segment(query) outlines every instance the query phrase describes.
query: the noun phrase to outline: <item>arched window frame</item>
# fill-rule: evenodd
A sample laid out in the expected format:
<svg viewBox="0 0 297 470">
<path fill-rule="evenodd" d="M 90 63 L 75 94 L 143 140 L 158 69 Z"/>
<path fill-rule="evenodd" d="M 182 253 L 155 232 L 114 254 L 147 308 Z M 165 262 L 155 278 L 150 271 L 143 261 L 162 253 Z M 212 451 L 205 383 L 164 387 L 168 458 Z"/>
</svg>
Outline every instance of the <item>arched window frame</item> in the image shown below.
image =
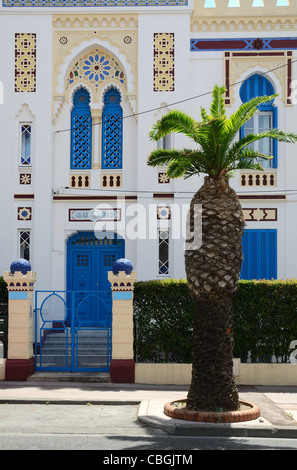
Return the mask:
<svg viewBox="0 0 297 470">
<path fill-rule="evenodd" d="M 71 113 L 71 163 L 70 165 L 73 170 L 91 169 L 92 163 L 92 119 L 90 105 L 90 94 L 84 87 L 80 87 L 73 95 L 73 107 Z"/>
<path fill-rule="evenodd" d="M 240 91 L 240 97 L 242 102 L 244 103 L 255 97 L 268 95 L 269 96 L 275 93 L 274 88 L 270 81 L 261 75 L 257 74 L 254 74 L 246 80 L 244 82 L 241 86 Z M 255 115 L 257 120 L 259 115 L 267 113 L 271 114 L 271 128 L 278 128 L 278 108 L 274 104 L 274 100 L 270 101 L 272 102 L 267 102 L 260 105 L 257 115 Z M 276 139 L 272 139 L 271 145 L 273 158 L 271 161 L 272 163 L 271 168 L 277 168 L 278 162 L 278 143 Z M 240 131 L 240 138 L 244 137 L 244 125 Z M 265 160 L 264 162 L 270 162 Z"/>
<path fill-rule="evenodd" d="M 123 137 L 123 113 L 121 105 L 121 95 L 119 91 L 116 87 L 110 87 L 105 93 L 103 99 L 104 103 L 102 115 L 102 169 L 122 169 L 123 163 L 122 157 Z"/>
</svg>

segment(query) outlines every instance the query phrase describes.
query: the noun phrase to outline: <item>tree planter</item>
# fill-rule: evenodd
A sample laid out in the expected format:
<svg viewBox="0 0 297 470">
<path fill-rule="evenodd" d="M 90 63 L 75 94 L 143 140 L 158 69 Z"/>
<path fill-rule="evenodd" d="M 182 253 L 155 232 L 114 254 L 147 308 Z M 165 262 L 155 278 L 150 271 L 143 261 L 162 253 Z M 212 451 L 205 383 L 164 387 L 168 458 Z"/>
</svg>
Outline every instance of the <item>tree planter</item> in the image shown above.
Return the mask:
<svg viewBox="0 0 297 470">
<path fill-rule="evenodd" d="M 205 411 L 193 411 L 179 405 L 181 403 L 186 403 L 187 400 L 177 400 L 175 401 L 166 403 L 164 407 L 164 414 L 172 418 L 173 418 L 196 422 L 215 423 L 233 423 L 254 420 L 260 417 L 260 409 L 256 406 L 247 402 L 239 401 L 240 409 L 235 411 L 219 411 L 215 412 Z"/>
</svg>

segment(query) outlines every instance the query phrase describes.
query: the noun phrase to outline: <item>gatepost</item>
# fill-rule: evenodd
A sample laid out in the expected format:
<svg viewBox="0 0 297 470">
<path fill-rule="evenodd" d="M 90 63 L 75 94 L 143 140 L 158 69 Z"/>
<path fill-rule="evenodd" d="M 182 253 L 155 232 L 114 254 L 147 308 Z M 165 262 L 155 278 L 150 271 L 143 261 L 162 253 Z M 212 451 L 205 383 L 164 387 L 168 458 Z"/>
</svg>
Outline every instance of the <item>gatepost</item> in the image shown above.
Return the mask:
<svg viewBox="0 0 297 470">
<path fill-rule="evenodd" d="M 130 261 L 126 259 L 119 259 L 113 265 L 113 271 L 108 273 L 108 279 L 111 284 L 112 294 L 112 313 L 113 317 L 112 324 L 112 357 L 110 367 L 110 381 L 113 383 L 135 383 L 134 339 L 133 328 L 133 298 L 134 284 L 136 280 L 136 272 L 133 271 L 133 267 Z"/>
<path fill-rule="evenodd" d="M 10 267 L 10 272 L 4 272 L 3 278 L 7 284 L 8 294 L 8 350 L 6 363 L 5 378 L 6 381 L 26 381 L 29 376 L 32 375 L 35 369 L 35 363 L 33 351 L 33 291 L 36 280 L 36 273 L 31 272 L 31 266 L 29 262 L 23 259 L 20 259 L 13 262 Z"/>
</svg>

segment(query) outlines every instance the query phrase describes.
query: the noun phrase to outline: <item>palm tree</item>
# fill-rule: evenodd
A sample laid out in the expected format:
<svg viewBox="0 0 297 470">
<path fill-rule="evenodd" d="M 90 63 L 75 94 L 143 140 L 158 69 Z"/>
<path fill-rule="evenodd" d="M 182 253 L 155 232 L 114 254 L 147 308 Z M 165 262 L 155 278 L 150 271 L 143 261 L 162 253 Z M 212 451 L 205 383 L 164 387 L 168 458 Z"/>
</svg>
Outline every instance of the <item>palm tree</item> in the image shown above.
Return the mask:
<svg viewBox="0 0 297 470">
<path fill-rule="evenodd" d="M 261 159 L 272 158 L 253 149 L 253 142 L 265 138 L 273 138 L 283 142 L 297 143 L 297 135 L 276 129 L 256 134 L 250 134 L 238 140 L 239 129 L 257 112 L 259 104 L 273 100 L 277 95 L 254 98 L 243 104 L 228 118 L 226 114 L 223 97 L 225 89 L 215 84 L 212 93 L 212 100 L 209 115 L 203 107 L 201 111 L 201 122 L 197 122 L 185 113 L 177 110 L 172 110 L 153 126 L 150 132 L 151 139 L 156 141 L 170 133 L 182 133 L 194 142 L 194 149 L 160 149 L 152 151 L 148 159 L 148 166 L 167 165 L 167 174 L 171 179 L 182 176 L 188 178 L 194 175 L 206 174 L 204 183 L 191 200 L 188 223 L 191 235 L 202 230 L 202 243 L 195 244 L 195 237 L 187 241 L 185 249 L 185 263 L 188 286 L 195 305 L 194 317 L 192 377 L 187 399 L 188 410 L 223 411 L 238 410 L 240 403 L 233 373 L 233 322 L 232 297 L 238 286 L 242 260 L 242 236 L 245 223 L 239 199 L 229 184 L 230 175 L 237 169 L 263 170 Z M 195 225 L 195 208 L 202 208 L 202 227 Z"/>
</svg>

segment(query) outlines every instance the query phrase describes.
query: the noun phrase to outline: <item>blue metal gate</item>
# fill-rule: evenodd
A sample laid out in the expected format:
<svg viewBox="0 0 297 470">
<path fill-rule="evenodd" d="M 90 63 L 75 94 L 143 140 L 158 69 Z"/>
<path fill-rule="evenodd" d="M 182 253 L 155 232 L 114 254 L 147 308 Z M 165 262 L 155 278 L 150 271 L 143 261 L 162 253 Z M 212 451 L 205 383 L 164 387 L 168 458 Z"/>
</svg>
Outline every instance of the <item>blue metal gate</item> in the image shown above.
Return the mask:
<svg viewBox="0 0 297 470">
<path fill-rule="evenodd" d="M 112 318 L 111 306 L 112 302 L 108 298 L 112 292 L 87 291 L 83 292 L 73 291 L 35 291 L 35 367 L 37 371 L 99 371 L 106 372 L 110 371 L 112 328 L 111 330 Z M 92 311 L 92 325 L 87 321 L 85 317 L 86 308 Z"/>
</svg>

